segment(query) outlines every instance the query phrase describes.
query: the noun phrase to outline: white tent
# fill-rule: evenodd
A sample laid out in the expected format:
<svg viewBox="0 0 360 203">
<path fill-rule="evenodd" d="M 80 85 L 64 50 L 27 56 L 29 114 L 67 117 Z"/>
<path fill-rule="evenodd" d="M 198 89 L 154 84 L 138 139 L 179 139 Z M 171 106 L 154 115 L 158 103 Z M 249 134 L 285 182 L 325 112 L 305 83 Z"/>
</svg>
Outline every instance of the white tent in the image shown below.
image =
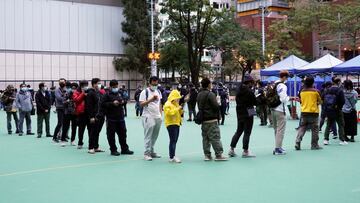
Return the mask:
<svg viewBox="0 0 360 203">
<path fill-rule="evenodd" d="M 331 71 L 333 67 L 342 63 L 344 62 L 340 60 L 329 54 L 326 55 L 309 64 L 295 69 L 295 73 L 298 75 L 312 74 L 319 73 L 331 72 Z"/>
<path fill-rule="evenodd" d="M 290 72 L 288 73 L 294 74 L 294 71 L 295 69 L 305 65 L 309 64 L 309 63 L 293 55 L 291 55 L 283 60 L 265 69 L 261 70 L 261 76 L 279 76 L 280 71 L 283 70 L 287 70 Z"/>
</svg>

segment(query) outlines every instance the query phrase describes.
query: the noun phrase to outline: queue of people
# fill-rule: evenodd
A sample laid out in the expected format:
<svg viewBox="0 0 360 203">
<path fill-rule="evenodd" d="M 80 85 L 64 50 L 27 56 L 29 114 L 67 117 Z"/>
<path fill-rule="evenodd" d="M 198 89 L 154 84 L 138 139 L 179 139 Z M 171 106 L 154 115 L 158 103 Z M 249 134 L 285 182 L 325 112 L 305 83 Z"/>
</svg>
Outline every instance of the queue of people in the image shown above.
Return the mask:
<svg viewBox="0 0 360 203">
<path fill-rule="evenodd" d="M 45 83 L 40 83 L 38 91 L 34 94 L 25 84 L 21 84 L 18 92 L 12 84 L 6 88 L 1 97 L 2 104 L 7 116 L 7 126 L 8 134 L 13 134 L 13 128 L 20 137 L 24 134 L 23 124 L 26 120 L 26 135 L 34 135 L 31 126 L 31 115 L 35 114 L 36 108 L 37 122 L 37 138 L 41 138 L 43 134 L 43 125 L 45 121 L 45 137 L 52 137 L 54 142 L 59 143 L 63 147 L 70 145 L 82 149 L 84 145 L 83 141 L 86 128 L 88 135 L 88 153 L 93 154 L 105 152 L 99 145 L 99 137 L 105 123 L 107 138 L 110 150 L 110 154 L 114 156 L 135 154 L 127 144 L 127 133 L 126 122 L 127 110 L 126 105 L 130 97 L 124 86 L 119 87 L 118 81 L 114 80 L 110 81 L 110 86 L 106 90 L 100 78 L 93 78 L 90 83 L 85 80 L 75 83 L 61 78 L 57 89 L 49 90 Z M 154 76 L 149 79 L 147 88 L 142 89 L 140 85 L 134 95 L 136 116 L 141 118 L 144 135 L 144 160 L 149 161 L 162 157 L 156 152 L 155 147 L 163 121 L 169 135 L 169 162 L 174 163 L 182 163 L 181 159 L 176 154 L 176 146 L 180 136 L 180 131 L 184 118 L 184 105 L 188 106 L 188 121 L 201 125 L 204 160 L 226 161 L 219 125 L 224 125 L 225 117 L 228 113 L 229 103 L 229 90 L 221 84 L 214 84 L 207 78 L 202 79 L 199 91 L 192 83 L 186 86 L 160 88 L 159 79 Z M 326 119 L 326 127 L 324 135 L 324 145 L 331 145 L 329 137 L 330 131 L 337 127 L 340 141 L 340 145 L 346 145 L 350 142 L 354 142 L 357 134 L 357 124 L 356 105 L 358 98 L 358 93 L 354 90 L 353 83 L 347 79 L 343 84 L 339 78 L 334 78 L 332 83 L 326 83 L 323 90 L 319 91 L 314 87 L 314 78 L 310 76 L 305 78 L 299 96 L 301 107 L 301 116 L 295 144 L 295 150 L 302 150 L 301 143 L 307 130 L 311 129 L 311 150 L 323 150 L 319 143 L 319 132 Z M 255 116 L 259 116 L 261 121 L 260 126 L 267 126 L 269 118 L 270 125 L 275 130 L 273 155 L 284 155 L 288 152 L 282 147 L 285 137 L 287 117 L 286 108 L 290 98 L 287 92 L 286 82 L 290 76 L 287 71 L 280 71 L 280 80 L 266 87 L 261 83 L 257 83 L 250 75 L 245 75 L 243 81 L 239 86 L 236 95 L 237 128 L 232 138 L 228 154 L 231 158 L 237 156 L 236 147 L 242 135 L 242 158 L 253 158 L 257 156 L 250 150 L 250 139 L 253 128 Z M 50 130 L 50 122 L 51 108 L 54 103 L 56 109 L 57 123 L 52 136 Z M 116 144 L 116 134 L 120 147 L 120 153 Z M 212 155 L 211 148 L 213 148 L 215 157 Z"/>
</svg>

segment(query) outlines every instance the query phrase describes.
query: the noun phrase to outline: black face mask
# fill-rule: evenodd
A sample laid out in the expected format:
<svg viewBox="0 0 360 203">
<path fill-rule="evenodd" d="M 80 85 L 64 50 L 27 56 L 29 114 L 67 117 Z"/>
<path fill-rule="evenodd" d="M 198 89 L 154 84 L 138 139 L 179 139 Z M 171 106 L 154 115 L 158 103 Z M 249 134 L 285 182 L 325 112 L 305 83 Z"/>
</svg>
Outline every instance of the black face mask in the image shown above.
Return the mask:
<svg viewBox="0 0 360 203">
<path fill-rule="evenodd" d="M 61 83 L 59 84 L 61 88 L 64 88 L 65 86 L 65 84 L 63 83 Z"/>
</svg>

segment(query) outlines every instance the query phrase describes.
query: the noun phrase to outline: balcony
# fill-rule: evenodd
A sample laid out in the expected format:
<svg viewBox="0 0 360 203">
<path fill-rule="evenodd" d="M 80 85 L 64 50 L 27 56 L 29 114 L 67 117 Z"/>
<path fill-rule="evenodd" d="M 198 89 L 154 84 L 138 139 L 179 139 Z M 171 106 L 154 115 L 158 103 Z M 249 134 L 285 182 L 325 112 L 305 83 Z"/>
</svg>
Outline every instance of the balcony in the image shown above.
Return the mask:
<svg viewBox="0 0 360 203">
<path fill-rule="evenodd" d="M 258 9 L 262 6 L 268 7 L 287 8 L 289 7 L 288 3 L 285 2 L 280 0 L 253 0 L 255 1 L 251 1 L 240 3 L 242 2 L 238 1 L 237 8 L 237 12 L 239 13 Z"/>
</svg>

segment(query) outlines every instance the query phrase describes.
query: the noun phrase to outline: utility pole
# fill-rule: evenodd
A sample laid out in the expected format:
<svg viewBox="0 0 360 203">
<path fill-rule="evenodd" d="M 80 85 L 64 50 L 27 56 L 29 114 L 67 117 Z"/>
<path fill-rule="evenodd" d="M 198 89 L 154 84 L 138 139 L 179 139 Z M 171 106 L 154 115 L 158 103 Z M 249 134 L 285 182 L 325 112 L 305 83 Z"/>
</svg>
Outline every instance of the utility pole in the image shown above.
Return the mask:
<svg viewBox="0 0 360 203">
<path fill-rule="evenodd" d="M 150 0 L 151 12 L 151 45 L 152 53 L 155 53 L 155 47 L 154 24 L 154 0 Z M 156 76 L 157 74 L 157 63 L 155 59 L 151 59 L 151 74 L 152 76 Z"/>
<path fill-rule="evenodd" d="M 262 37 L 262 54 L 264 58 L 265 56 L 266 43 L 265 26 L 265 16 L 266 4 L 266 0 L 261 0 L 260 4 L 261 14 L 261 21 Z"/>
<path fill-rule="evenodd" d="M 338 19 L 339 29 L 338 44 L 338 57 L 341 61 L 341 47 L 342 41 L 341 37 L 342 38 L 340 26 L 341 20 L 341 15 L 342 14 L 338 13 Z"/>
</svg>

